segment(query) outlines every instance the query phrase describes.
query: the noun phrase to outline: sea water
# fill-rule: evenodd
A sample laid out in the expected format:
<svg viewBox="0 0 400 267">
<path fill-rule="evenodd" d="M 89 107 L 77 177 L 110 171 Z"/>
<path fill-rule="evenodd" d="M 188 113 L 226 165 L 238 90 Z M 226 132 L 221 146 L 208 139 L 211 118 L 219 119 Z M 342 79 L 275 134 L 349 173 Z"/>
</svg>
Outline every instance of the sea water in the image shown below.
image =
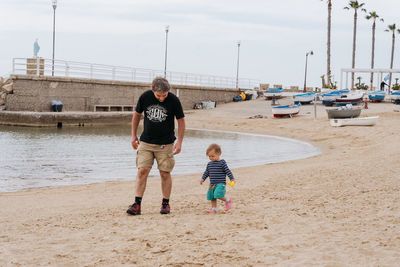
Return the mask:
<svg viewBox="0 0 400 267">
<path fill-rule="evenodd" d="M 87 127 L 41 128 L 0 126 L 0 192 L 8 192 L 34 188 L 85 184 L 109 181 L 121 181 L 134 180 L 137 172 L 135 164 L 136 152 L 131 148 L 130 126 Z M 222 158 L 226 160 L 231 169 L 247 166 L 252 166 L 298 159 L 314 156 L 321 152 L 311 144 L 291 139 L 260 135 L 215 131 L 188 129 L 186 131 L 181 153 L 175 156 L 176 164 L 172 174 L 177 175 L 203 172 L 208 161 L 205 151 L 210 143 L 218 143 L 222 148 Z M 158 171 L 155 164 L 149 176 L 158 177 Z"/>
</svg>

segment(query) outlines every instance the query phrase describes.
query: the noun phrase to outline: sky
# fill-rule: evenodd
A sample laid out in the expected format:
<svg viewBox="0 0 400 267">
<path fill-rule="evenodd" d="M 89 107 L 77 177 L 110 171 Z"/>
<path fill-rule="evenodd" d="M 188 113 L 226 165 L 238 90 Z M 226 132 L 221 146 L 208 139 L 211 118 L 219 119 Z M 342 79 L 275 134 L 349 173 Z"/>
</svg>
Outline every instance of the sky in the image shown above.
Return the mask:
<svg viewBox="0 0 400 267">
<path fill-rule="evenodd" d="M 307 86 L 321 87 L 321 75 L 326 74 L 327 12 L 327 0 L 249 0 L 245 1 L 231 0 L 154 0 L 150 1 L 126 0 L 58 0 L 56 12 L 56 34 L 55 59 L 160 70 L 164 70 L 165 36 L 165 27 L 169 24 L 168 43 L 168 70 L 172 71 L 221 76 L 235 77 L 237 65 L 237 41 L 241 41 L 239 64 L 239 77 L 258 80 L 264 83 L 303 87 L 304 82 L 306 53 L 312 50 L 314 54 L 308 56 Z M 0 76 L 7 77 L 12 71 L 12 59 L 32 57 L 34 40 L 38 37 L 40 48 L 39 56 L 51 59 L 52 55 L 53 12 L 51 0 L 0 0 Z M 350 1 L 340 0 L 332 0 L 331 68 L 334 80 L 340 83 L 340 69 L 351 68 L 353 25 L 353 10 L 343 10 Z M 398 15 L 400 4 L 397 0 L 364 0 L 366 11 L 375 11 L 386 21 L 377 23 L 376 37 L 375 68 L 386 68 L 390 67 L 391 42 L 391 33 L 384 31 L 389 24 L 397 23 L 400 27 L 400 19 Z M 365 13 L 358 12 L 356 68 L 369 68 L 371 63 L 371 28 L 372 22 L 365 19 Z M 395 49 L 394 68 L 400 68 L 400 43 Z M 361 75 L 364 82 L 368 83 L 366 75 Z"/>
</svg>

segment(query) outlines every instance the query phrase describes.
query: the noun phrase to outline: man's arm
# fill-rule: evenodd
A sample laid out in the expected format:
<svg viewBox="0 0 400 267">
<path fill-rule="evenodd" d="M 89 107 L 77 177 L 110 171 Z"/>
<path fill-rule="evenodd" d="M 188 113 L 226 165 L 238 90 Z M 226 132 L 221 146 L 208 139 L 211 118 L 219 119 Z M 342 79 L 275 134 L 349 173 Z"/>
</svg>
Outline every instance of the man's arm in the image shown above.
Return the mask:
<svg viewBox="0 0 400 267">
<path fill-rule="evenodd" d="M 185 128 L 185 121 L 184 117 L 182 118 L 177 120 L 178 124 L 178 137 L 177 141 L 174 146 L 174 155 L 180 153 L 181 151 L 182 144 L 184 136 Z"/>
<path fill-rule="evenodd" d="M 139 140 L 137 136 L 137 131 L 141 116 L 141 113 L 135 112 L 134 113 L 132 120 L 132 129 L 131 142 L 132 148 L 136 150 L 138 148 Z"/>
</svg>

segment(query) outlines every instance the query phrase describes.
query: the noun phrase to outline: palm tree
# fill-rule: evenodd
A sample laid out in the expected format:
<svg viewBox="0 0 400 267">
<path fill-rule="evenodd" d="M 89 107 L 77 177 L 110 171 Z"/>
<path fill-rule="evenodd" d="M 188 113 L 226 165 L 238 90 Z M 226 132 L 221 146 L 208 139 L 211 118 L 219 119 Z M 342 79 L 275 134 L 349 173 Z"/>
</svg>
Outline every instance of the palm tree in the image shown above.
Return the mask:
<svg viewBox="0 0 400 267">
<path fill-rule="evenodd" d="M 331 70 L 330 65 L 331 56 L 330 52 L 331 44 L 331 19 L 332 1 L 330 0 L 326 0 L 328 5 L 328 16 L 327 35 L 327 71 L 326 75 L 327 79 L 327 83 L 330 85 Z M 325 0 L 320 0 L 323 1 Z"/>
<path fill-rule="evenodd" d="M 376 25 L 376 21 L 379 17 L 375 11 L 371 11 L 373 12 L 369 12 L 369 13 L 366 17 L 367 21 L 368 20 L 372 19 L 373 22 L 372 27 L 372 45 L 371 62 L 371 69 L 375 68 L 374 67 L 374 60 L 375 42 L 375 35 Z M 370 83 L 370 87 L 372 90 L 373 84 L 373 72 L 371 72 Z M 382 18 L 379 20 L 383 22 L 384 21 Z"/>
<path fill-rule="evenodd" d="M 365 5 L 365 3 L 358 3 L 358 1 L 350 1 L 347 7 L 344 7 L 344 9 L 350 10 L 350 8 L 354 9 L 354 16 L 353 35 L 353 42 L 352 61 L 352 66 L 353 70 L 355 67 L 355 63 L 356 45 L 356 40 L 357 20 L 357 13 L 358 9 L 361 9 L 361 11 L 366 12 L 366 9 L 365 9 L 361 7 Z M 354 72 L 352 72 L 352 76 L 351 89 L 354 89 Z"/>
<path fill-rule="evenodd" d="M 388 28 L 384 31 L 388 32 L 392 32 L 392 45 L 391 58 L 390 69 L 394 68 L 393 67 L 394 54 L 395 40 L 396 24 L 391 24 L 393 25 L 388 25 Z M 389 78 L 389 82 L 388 86 L 390 90 L 391 85 L 392 73 L 390 73 Z"/>
</svg>

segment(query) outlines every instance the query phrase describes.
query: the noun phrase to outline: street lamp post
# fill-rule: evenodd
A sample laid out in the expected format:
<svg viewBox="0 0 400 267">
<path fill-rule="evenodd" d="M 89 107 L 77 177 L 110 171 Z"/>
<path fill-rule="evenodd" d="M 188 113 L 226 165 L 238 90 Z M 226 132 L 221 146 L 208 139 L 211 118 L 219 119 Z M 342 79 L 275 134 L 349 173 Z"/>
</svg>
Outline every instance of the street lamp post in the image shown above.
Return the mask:
<svg viewBox="0 0 400 267">
<path fill-rule="evenodd" d="M 237 43 L 238 50 L 237 53 L 238 51 L 237 58 L 237 65 L 236 80 L 236 89 L 239 90 L 239 60 L 240 50 L 240 46 L 241 42 L 239 40 Z"/>
<path fill-rule="evenodd" d="M 165 42 L 166 40 L 165 47 L 165 56 L 164 71 L 164 78 L 166 78 L 167 61 L 167 54 L 168 38 L 169 26 L 168 24 L 165 28 L 166 36 Z"/>
<path fill-rule="evenodd" d="M 304 84 L 303 92 L 306 92 L 306 87 L 307 71 L 307 67 L 308 55 L 313 55 L 313 51 L 310 51 L 306 53 L 305 69 L 305 73 Z"/>
<path fill-rule="evenodd" d="M 52 62 L 52 76 L 54 76 L 54 65 L 55 49 L 55 13 L 57 5 L 57 0 L 52 0 L 53 14 L 53 45 Z"/>
</svg>

